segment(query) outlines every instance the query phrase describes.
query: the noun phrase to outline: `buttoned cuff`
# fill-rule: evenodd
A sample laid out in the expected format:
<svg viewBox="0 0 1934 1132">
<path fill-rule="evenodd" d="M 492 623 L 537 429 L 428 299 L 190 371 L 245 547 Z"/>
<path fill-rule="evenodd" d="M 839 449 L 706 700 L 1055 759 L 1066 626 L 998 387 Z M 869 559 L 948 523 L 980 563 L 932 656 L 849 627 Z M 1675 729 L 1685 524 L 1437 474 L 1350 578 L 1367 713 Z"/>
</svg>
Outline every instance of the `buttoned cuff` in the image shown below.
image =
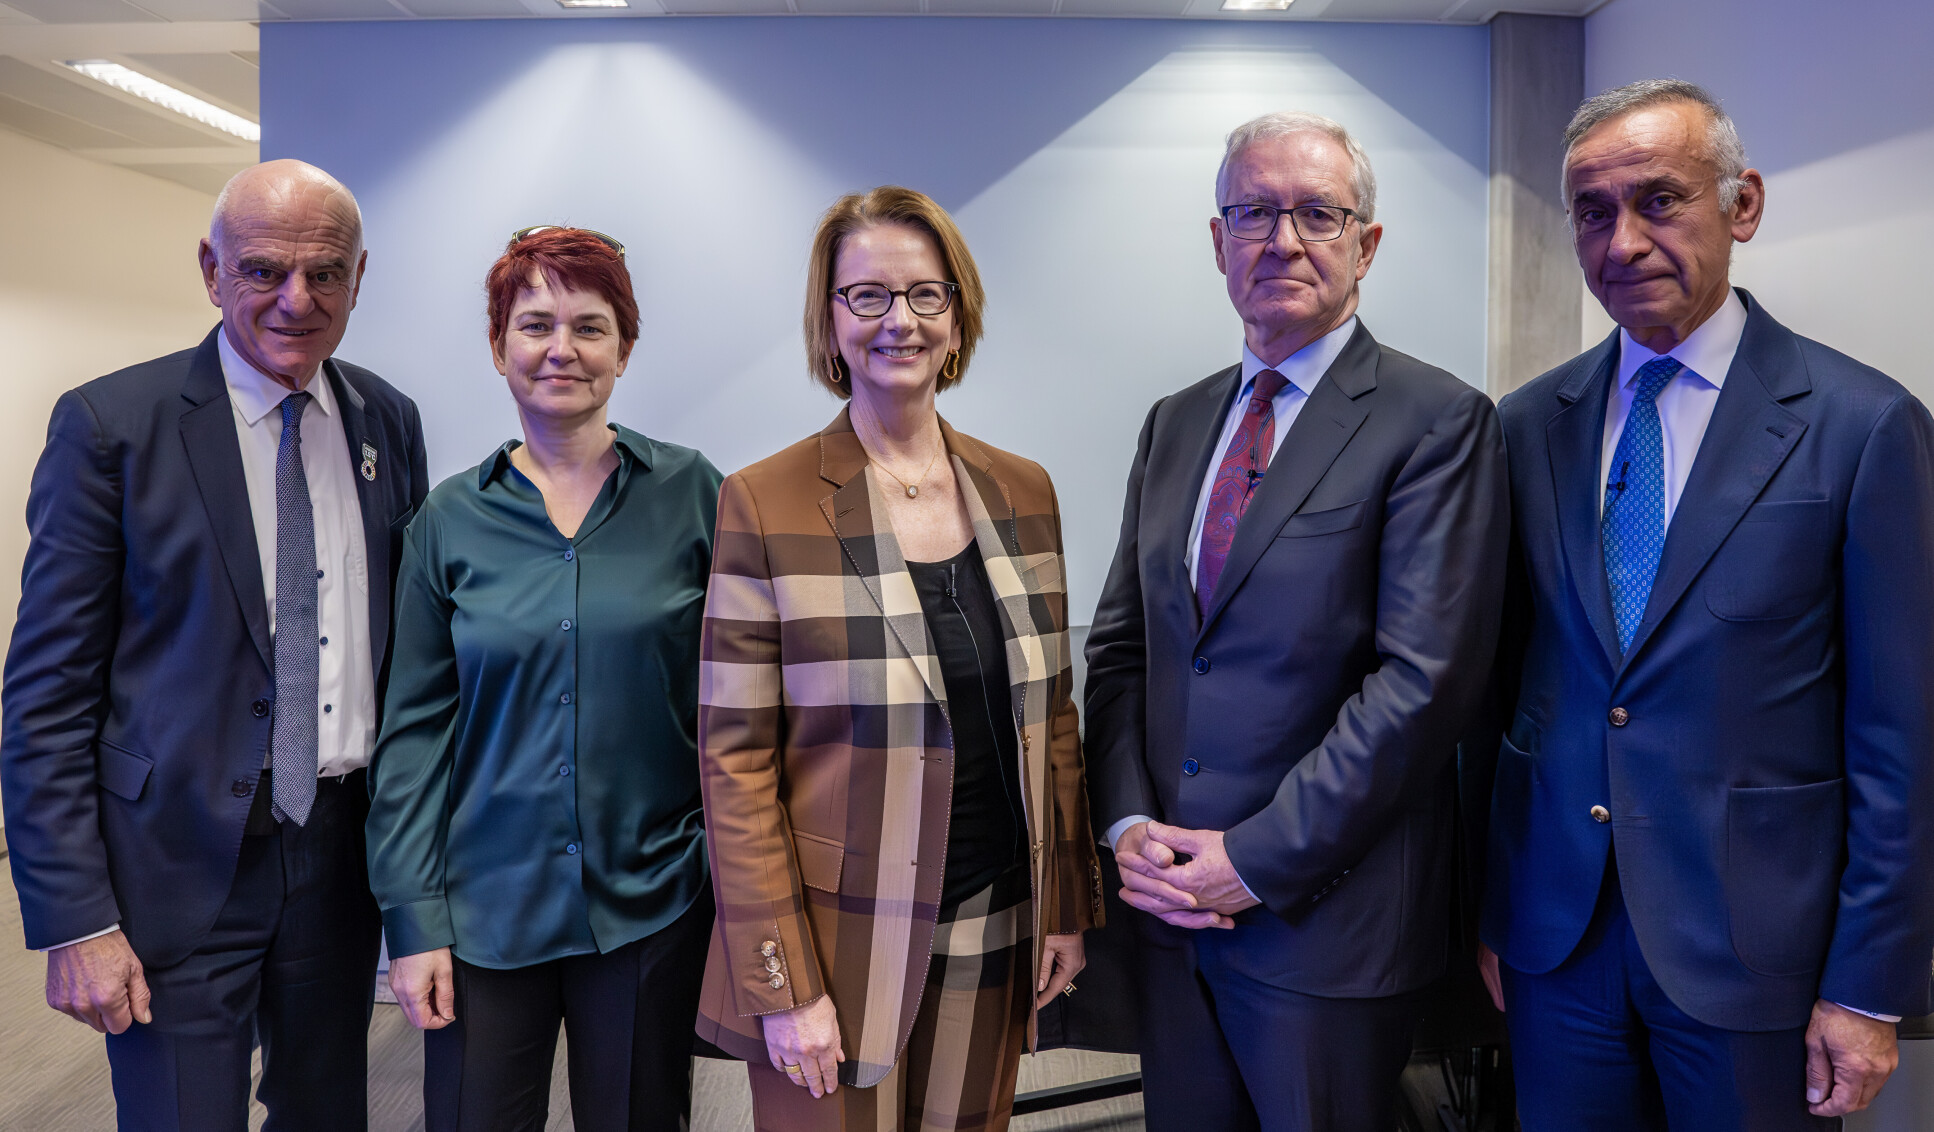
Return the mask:
<svg viewBox="0 0 1934 1132">
<path fill-rule="evenodd" d="M 102 930 L 55 945 L 37 950 L 43 953 L 49 952 L 108 935 L 120 930 L 120 925 L 117 923 Z"/>
<path fill-rule="evenodd" d="M 384 930 L 388 952 L 392 958 L 417 954 L 451 946 L 455 943 L 447 900 L 442 895 L 383 910 L 382 914 Z"/>
</svg>

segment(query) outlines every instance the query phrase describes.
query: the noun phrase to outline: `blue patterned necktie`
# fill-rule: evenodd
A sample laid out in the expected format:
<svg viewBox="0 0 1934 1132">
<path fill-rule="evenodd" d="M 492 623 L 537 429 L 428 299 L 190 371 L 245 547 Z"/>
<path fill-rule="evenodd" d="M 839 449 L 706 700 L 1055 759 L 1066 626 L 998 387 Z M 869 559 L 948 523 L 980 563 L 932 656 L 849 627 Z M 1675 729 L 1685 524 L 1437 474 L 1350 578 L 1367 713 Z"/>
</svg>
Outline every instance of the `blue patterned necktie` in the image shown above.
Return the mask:
<svg viewBox="0 0 1934 1132">
<path fill-rule="evenodd" d="M 318 589 L 314 519 L 302 458 L 300 425 L 310 394 L 296 391 L 281 401 L 282 429 L 276 464 L 276 562 L 275 623 L 273 637 L 275 704 L 272 732 L 272 799 L 277 820 L 305 824 L 315 800 L 318 759 L 318 696 L 319 674 Z"/>
<path fill-rule="evenodd" d="M 1636 376 L 1634 398 L 1613 458 L 1601 519 L 1604 564 L 1622 653 L 1627 650 L 1643 617 L 1662 554 L 1665 533 L 1663 434 L 1655 397 L 1683 367 L 1680 361 L 1661 355 L 1641 367 Z"/>
</svg>

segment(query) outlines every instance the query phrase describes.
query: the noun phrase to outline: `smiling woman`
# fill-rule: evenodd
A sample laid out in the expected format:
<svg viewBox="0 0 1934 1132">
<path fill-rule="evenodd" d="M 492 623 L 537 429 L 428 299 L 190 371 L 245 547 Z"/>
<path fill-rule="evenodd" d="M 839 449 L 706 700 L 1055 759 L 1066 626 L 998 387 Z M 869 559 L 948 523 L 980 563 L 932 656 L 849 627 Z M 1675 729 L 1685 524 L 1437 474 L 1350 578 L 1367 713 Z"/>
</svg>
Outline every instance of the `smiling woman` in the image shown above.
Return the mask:
<svg viewBox="0 0 1934 1132">
<path fill-rule="evenodd" d="M 720 475 L 701 454 L 606 423 L 606 405 L 638 339 L 638 310 L 620 245 L 596 232 L 556 227 L 519 231 L 488 277 L 490 351 L 516 402 L 524 435 L 434 490 L 410 526 L 399 581 L 391 680 L 372 782 L 370 873 L 392 949 L 391 985 L 410 1022 L 425 1031 L 425 1110 L 430 1127 L 469 1130 L 542 1126 L 559 1020 L 569 1027 L 573 1116 L 579 1129 L 676 1129 L 687 1123 L 692 1024 L 713 904 L 707 882 L 695 743 L 699 628 Z"/>
</svg>

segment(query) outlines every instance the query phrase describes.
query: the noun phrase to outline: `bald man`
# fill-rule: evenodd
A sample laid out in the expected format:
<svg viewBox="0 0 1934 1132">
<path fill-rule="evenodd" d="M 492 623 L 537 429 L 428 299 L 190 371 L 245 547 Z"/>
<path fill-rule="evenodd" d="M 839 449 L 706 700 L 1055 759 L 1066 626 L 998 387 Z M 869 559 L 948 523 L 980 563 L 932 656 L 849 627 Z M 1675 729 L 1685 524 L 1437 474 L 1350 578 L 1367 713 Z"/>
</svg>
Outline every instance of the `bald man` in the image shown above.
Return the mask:
<svg viewBox="0 0 1934 1132">
<path fill-rule="evenodd" d="M 22 598 L 0 695 L 0 793 L 28 947 L 47 952 L 47 1003 L 106 1034 L 120 1128 L 244 1132 L 253 1042 L 260 1038 L 267 1130 L 366 1128 L 366 1036 L 381 925 L 364 869 L 365 768 L 374 738 L 399 534 L 428 488 L 417 407 L 372 372 L 335 360 L 365 265 L 360 213 L 350 192 L 319 168 L 278 160 L 239 173 L 222 192 L 198 258 L 205 286 L 223 318 L 197 347 L 130 367 L 69 391 L 58 400 L 31 487 Z"/>
</svg>

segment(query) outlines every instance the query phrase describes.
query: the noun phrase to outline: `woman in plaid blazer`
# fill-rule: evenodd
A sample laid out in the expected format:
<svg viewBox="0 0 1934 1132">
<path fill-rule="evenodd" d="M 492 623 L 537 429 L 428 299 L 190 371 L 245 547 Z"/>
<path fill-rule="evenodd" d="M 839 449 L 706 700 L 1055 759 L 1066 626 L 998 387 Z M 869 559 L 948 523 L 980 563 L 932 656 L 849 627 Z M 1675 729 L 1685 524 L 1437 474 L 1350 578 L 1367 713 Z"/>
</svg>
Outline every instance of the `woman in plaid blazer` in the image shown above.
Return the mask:
<svg viewBox="0 0 1934 1132">
<path fill-rule="evenodd" d="M 979 336 L 982 293 L 976 270 L 952 218 L 922 193 L 889 187 L 840 199 L 823 218 L 811 258 L 805 331 L 815 376 L 851 404 L 824 430 L 726 479 L 701 645 L 700 769 L 718 913 L 700 1006 L 699 1034 L 749 1063 L 757 1128 L 777 1131 L 1005 1129 L 1033 1009 L 1067 989 L 1084 960 L 1080 932 L 1100 922 L 1100 882 L 1072 700 L 1059 515 L 1051 482 L 1039 466 L 955 432 L 934 412 L 935 393 L 959 381 Z"/>
</svg>

